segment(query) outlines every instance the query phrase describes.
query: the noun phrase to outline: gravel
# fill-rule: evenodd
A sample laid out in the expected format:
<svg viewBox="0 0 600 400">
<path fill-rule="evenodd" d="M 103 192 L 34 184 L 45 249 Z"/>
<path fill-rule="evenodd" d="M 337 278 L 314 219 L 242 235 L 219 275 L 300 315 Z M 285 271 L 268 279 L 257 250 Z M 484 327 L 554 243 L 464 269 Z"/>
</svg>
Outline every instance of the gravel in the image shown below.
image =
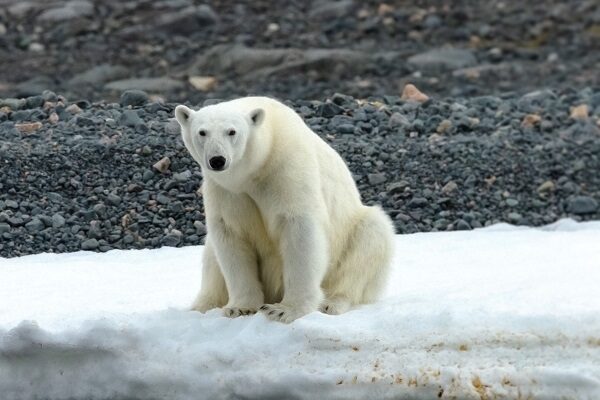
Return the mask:
<svg viewBox="0 0 600 400">
<path fill-rule="evenodd" d="M 473 229 L 499 222 L 539 226 L 567 216 L 580 220 L 600 219 L 600 128 L 599 89 L 546 89 L 522 95 L 438 98 L 433 97 L 422 103 L 406 101 L 397 96 L 358 98 L 339 93 L 321 100 L 287 100 L 303 117 L 309 126 L 345 158 L 366 204 L 381 204 L 394 221 L 398 233 Z M 3 167 L 0 182 L 0 256 L 9 257 L 42 252 L 92 251 L 201 244 L 206 232 L 200 188 L 202 180 L 200 169 L 188 154 L 172 121 L 175 103 L 160 103 L 141 93 L 122 92 L 120 102 L 69 101 L 60 95 L 45 91 L 42 105 L 37 95 L 22 100 L 0 99 L 0 103 L 17 107 L 0 111 L 0 157 Z M 14 126 L 24 117 L 24 123 L 39 122 L 40 127 L 32 132 L 21 132 Z M 585 103 L 589 108 L 588 118 L 572 118 L 571 109 Z M 53 122 L 50 117 L 54 113 L 60 118 Z M 203 104 L 187 104 L 196 108 Z"/>
<path fill-rule="evenodd" d="M 517 0 L 490 2 L 452 1 L 451 7 L 434 0 L 411 2 L 292 0 L 273 6 L 271 0 L 197 2 L 193 0 L 162 1 L 141 1 L 62 0 L 44 1 L 3 0 L 0 10 L 0 58 L 2 66 L 1 99 L 37 95 L 46 89 L 65 94 L 69 98 L 118 101 L 123 90 L 131 89 L 142 90 L 170 101 L 190 101 L 197 105 L 205 100 L 258 93 L 291 99 L 320 99 L 340 92 L 363 98 L 372 95 L 383 96 L 399 93 L 406 83 L 412 83 L 429 95 L 458 97 L 478 95 L 498 95 L 510 91 L 525 93 L 541 88 L 580 89 L 600 84 L 600 60 L 597 0 L 548 0 L 534 4 Z M 599 107 L 597 99 L 589 106 Z"/>
</svg>

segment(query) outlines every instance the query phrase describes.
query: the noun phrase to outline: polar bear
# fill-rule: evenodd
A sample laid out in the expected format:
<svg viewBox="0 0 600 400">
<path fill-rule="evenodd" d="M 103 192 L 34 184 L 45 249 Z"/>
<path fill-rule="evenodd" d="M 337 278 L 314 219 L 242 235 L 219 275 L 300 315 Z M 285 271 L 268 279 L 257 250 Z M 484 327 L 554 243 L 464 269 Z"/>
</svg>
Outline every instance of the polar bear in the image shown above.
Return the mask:
<svg viewBox="0 0 600 400">
<path fill-rule="evenodd" d="M 306 125 L 296 112 L 282 103 L 268 97 L 247 97 L 204 107 L 196 112 L 183 105 L 176 106 L 175 115 L 181 127 L 184 144 L 203 172 L 202 190 L 207 224 L 201 288 L 192 308 L 201 312 L 222 306 L 226 316 L 235 317 L 261 311 L 272 320 L 290 322 L 308 313 L 319 310 L 331 314 L 343 313 L 353 306 L 375 301 L 386 281 L 392 254 L 394 229 L 391 220 L 379 206 L 368 207 L 363 205 L 353 178 L 342 158 Z"/>
</svg>

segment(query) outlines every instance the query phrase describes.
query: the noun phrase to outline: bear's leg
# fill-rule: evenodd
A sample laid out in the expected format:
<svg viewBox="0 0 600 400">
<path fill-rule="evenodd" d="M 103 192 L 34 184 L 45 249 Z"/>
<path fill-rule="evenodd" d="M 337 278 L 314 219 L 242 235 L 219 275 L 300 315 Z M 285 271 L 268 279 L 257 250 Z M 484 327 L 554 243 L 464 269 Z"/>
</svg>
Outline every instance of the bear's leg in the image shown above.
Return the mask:
<svg viewBox="0 0 600 400">
<path fill-rule="evenodd" d="M 251 244 L 239 237 L 230 229 L 218 223 L 209 225 L 209 231 L 219 265 L 225 281 L 229 299 L 223 310 L 224 315 L 228 317 L 234 317 L 255 313 L 264 302 L 264 296 L 261 283 L 258 274 L 257 256 Z"/>
<path fill-rule="evenodd" d="M 384 289 L 393 252 L 393 245 L 394 229 L 390 218 L 378 207 L 365 207 L 365 211 L 362 217 L 357 223 L 354 231 L 348 239 L 343 256 L 338 265 L 334 266 L 328 273 L 323 283 L 326 298 L 319 307 L 321 311 L 330 314 L 339 314 L 344 312 L 354 305 L 374 302 Z"/>
<path fill-rule="evenodd" d="M 205 248 L 203 253 L 202 268 L 202 274 L 201 289 L 192 306 L 192 310 L 204 312 L 214 308 L 222 307 L 227 303 L 228 297 L 225 281 L 222 274 L 212 245 L 207 237 Z"/>
<path fill-rule="evenodd" d="M 287 323 L 318 309 L 323 297 L 321 282 L 326 271 L 328 261 L 327 250 L 327 240 L 323 230 L 315 220 L 308 216 L 298 216 L 294 217 L 286 217 L 281 221 L 282 225 L 280 248 L 283 264 L 283 277 L 284 295 L 281 303 L 265 304 L 261 309 L 269 319 Z"/>
</svg>

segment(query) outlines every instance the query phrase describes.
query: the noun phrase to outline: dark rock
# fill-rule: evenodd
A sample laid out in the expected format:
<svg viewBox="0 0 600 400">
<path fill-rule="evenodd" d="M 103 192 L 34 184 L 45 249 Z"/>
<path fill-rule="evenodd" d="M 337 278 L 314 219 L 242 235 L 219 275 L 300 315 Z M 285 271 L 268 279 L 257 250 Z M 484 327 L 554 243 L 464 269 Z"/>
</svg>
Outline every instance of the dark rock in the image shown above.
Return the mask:
<svg viewBox="0 0 600 400">
<path fill-rule="evenodd" d="M 167 77 L 154 77 L 150 78 L 136 78 L 113 81 L 106 84 L 104 89 L 121 92 L 128 90 L 133 90 L 135 89 L 147 92 L 156 93 L 161 93 L 175 91 L 183 88 L 184 84 L 180 81 Z"/>
<path fill-rule="evenodd" d="M 57 7 L 47 9 L 38 16 L 38 20 L 40 21 L 56 23 L 57 22 L 79 18 L 92 16 L 94 12 L 94 6 L 92 2 L 85 0 L 71 0 Z"/>
<path fill-rule="evenodd" d="M 58 228 L 62 228 L 65 224 L 65 218 L 61 215 L 57 213 L 52 216 L 52 227 L 56 229 Z"/>
<path fill-rule="evenodd" d="M 72 87 L 76 87 L 80 85 L 97 85 L 123 78 L 129 73 L 126 67 L 107 64 L 103 64 L 94 67 L 84 72 L 75 75 L 68 81 L 68 85 Z"/>
<path fill-rule="evenodd" d="M 93 238 L 85 240 L 81 244 L 81 249 L 84 250 L 94 250 L 98 248 L 99 247 L 99 243 L 97 239 Z"/>
<path fill-rule="evenodd" d="M 385 174 L 383 173 L 373 173 L 367 175 L 369 183 L 369 184 L 374 185 L 378 185 L 385 182 L 387 179 Z"/>
<path fill-rule="evenodd" d="M 143 122 L 136 111 L 134 110 L 125 110 L 121 115 L 120 119 L 119 120 L 119 124 L 125 126 L 130 127 L 134 127 L 138 125 L 143 124 Z"/>
<path fill-rule="evenodd" d="M 429 202 L 426 198 L 420 197 L 415 197 L 411 199 L 407 205 L 408 207 L 413 208 L 419 208 L 427 206 Z"/>
<path fill-rule="evenodd" d="M 110 193 L 107 197 L 107 202 L 110 204 L 114 206 L 118 206 L 121 202 L 122 201 L 121 197 L 113 193 Z"/>
<path fill-rule="evenodd" d="M 6 233 L 6 232 L 10 232 L 11 228 L 11 227 L 8 223 L 2 222 L 0 222 L 0 235 Z"/>
<path fill-rule="evenodd" d="M 477 61 L 472 51 L 466 49 L 452 48 L 441 48 L 431 50 L 409 57 L 407 61 L 409 65 L 410 65 L 417 69 L 429 72 L 434 72 L 459 69 L 475 65 Z"/>
<path fill-rule="evenodd" d="M 36 217 L 24 225 L 29 232 L 38 232 L 44 229 L 45 227 L 44 223 L 38 219 Z"/>
<path fill-rule="evenodd" d="M 594 213 L 598 208 L 598 202 L 594 198 L 587 196 L 573 196 L 568 199 L 567 206 L 567 210 L 572 213 L 580 215 Z"/>
<path fill-rule="evenodd" d="M 145 105 L 148 101 L 148 97 L 147 93 L 141 90 L 126 90 L 121 94 L 120 102 L 121 106 L 126 107 L 128 106 L 137 107 Z"/>
<path fill-rule="evenodd" d="M 333 117 L 335 115 L 339 114 L 344 111 L 343 110 L 342 108 L 334 103 L 324 103 L 319 106 L 317 110 L 317 114 L 322 117 L 329 118 Z"/>
<path fill-rule="evenodd" d="M 471 228 L 470 224 L 464 220 L 462 219 L 457 219 L 459 220 L 455 221 L 453 225 L 454 225 L 456 230 L 470 230 Z"/>
<path fill-rule="evenodd" d="M 13 200 L 6 200 L 5 202 L 5 206 L 6 208 L 15 209 L 15 210 L 19 208 L 19 203 Z"/>
<path fill-rule="evenodd" d="M 309 10 L 308 15 L 311 20 L 329 20 L 343 18 L 351 12 L 354 6 L 353 0 L 337 0 L 335 1 L 314 1 L 311 9 Z"/>
<path fill-rule="evenodd" d="M 171 201 L 168 196 L 165 195 L 161 193 L 159 193 L 156 197 L 157 202 L 160 204 L 165 205 L 169 203 Z"/>
<path fill-rule="evenodd" d="M 178 11 L 161 14 L 153 23 L 153 28 L 163 30 L 173 34 L 179 34 L 188 36 L 203 30 L 209 25 L 216 24 L 219 20 L 218 16 L 212 8 L 206 4 L 196 6 L 191 6 Z"/>
<path fill-rule="evenodd" d="M 174 247 L 180 244 L 182 237 L 182 233 L 176 230 L 172 230 L 170 233 L 160 239 L 162 240 L 160 241 L 162 245 L 167 246 Z"/>
</svg>

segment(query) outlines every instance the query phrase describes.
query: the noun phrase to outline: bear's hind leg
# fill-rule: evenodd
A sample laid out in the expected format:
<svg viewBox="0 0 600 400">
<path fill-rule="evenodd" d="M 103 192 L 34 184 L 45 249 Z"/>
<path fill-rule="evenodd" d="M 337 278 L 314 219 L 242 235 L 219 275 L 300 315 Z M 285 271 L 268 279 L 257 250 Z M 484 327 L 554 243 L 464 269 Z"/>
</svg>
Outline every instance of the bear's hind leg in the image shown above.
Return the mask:
<svg viewBox="0 0 600 400">
<path fill-rule="evenodd" d="M 326 297 L 319 307 L 321 311 L 328 314 L 341 314 L 355 305 L 374 302 L 384 289 L 389 270 L 393 249 L 394 228 L 390 219 L 379 206 L 365 208 L 364 213 L 357 223 L 352 233 L 348 239 L 341 260 L 328 274 L 323 283 L 323 287 Z"/>
<path fill-rule="evenodd" d="M 221 271 L 212 245 L 208 239 L 204 249 L 202 265 L 202 276 L 201 289 L 192 306 L 192 310 L 204 312 L 214 308 L 220 308 L 227 304 L 228 296 L 224 278 Z"/>
</svg>

